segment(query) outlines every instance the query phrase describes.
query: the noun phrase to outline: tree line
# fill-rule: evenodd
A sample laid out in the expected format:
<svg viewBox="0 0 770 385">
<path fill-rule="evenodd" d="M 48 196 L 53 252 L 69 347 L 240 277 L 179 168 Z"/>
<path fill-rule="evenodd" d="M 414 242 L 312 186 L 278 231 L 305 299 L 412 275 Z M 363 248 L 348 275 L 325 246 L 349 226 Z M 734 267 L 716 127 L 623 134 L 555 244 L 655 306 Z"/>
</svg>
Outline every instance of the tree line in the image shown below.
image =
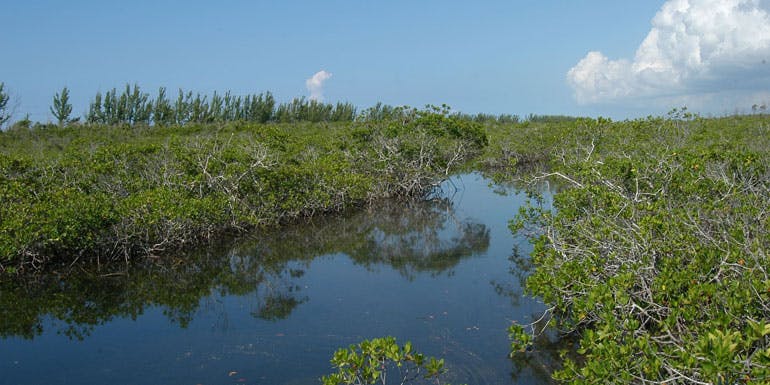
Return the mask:
<svg viewBox="0 0 770 385">
<path fill-rule="evenodd" d="M 98 92 L 92 100 L 85 118 L 86 123 L 111 125 L 122 124 L 133 125 L 137 124 L 166 126 L 193 123 L 218 123 L 243 121 L 264 123 L 268 122 L 323 121 L 353 121 L 356 110 L 352 104 L 339 102 L 335 104 L 328 104 L 313 99 L 295 98 L 291 102 L 277 105 L 274 96 L 269 92 L 242 96 L 233 94 L 229 91 L 222 94 L 215 91 L 212 96 L 179 89 L 175 97 L 170 97 L 164 87 L 159 88 L 157 95 L 154 99 L 137 85 L 132 86 L 127 84 L 121 94 L 114 88 L 102 94 Z M 55 104 L 52 111 L 61 124 L 61 119 Z"/>
<path fill-rule="evenodd" d="M 75 123 L 94 125 L 126 125 L 163 126 L 234 122 L 238 121 L 263 123 L 274 122 L 282 123 L 301 122 L 408 121 L 413 119 L 419 110 L 408 106 L 393 106 L 381 103 L 360 111 L 352 104 L 347 102 L 327 103 L 303 97 L 295 98 L 285 103 L 278 103 L 271 92 L 245 95 L 235 95 L 230 91 L 208 95 L 179 89 L 175 95 L 162 86 L 154 97 L 137 85 L 126 84 L 122 90 L 114 88 L 103 93 L 98 91 L 90 101 L 85 116 L 72 116 L 73 109 L 70 99 L 70 90 L 66 86 L 54 95 L 49 110 L 58 125 L 63 126 Z M 451 111 L 447 105 L 434 108 L 459 119 L 481 123 L 511 124 L 529 120 L 513 114 L 468 114 Z M 0 82 L 0 128 L 10 122 L 12 115 L 7 107 L 10 97 L 4 90 L 4 83 Z M 27 116 L 14 124 L 23 127 L 33 126 Z"/>
<path fill-rule="evenodd" d="M 277 104 L 273 95 L 269 92 L 246 95 L 235 95 L 230 91 L 208 95 L 180 89 L 174 97 L 170 95 L 165 87 L 160 87 L 155 98 L 136 85 L 126 84 L 121 92 L 116 87 L 103 93 L 98 91 L 91 100 L 82 122 L 87 124 L 110 125 L 148 125 L 166 126 L 177 125 L 233 122 L 237 121 L 265 123 L 270 122 L 280 122 L 284 123 L 301 121 L 318 122 L 338 122 L 353 121 L 356 116 L 356 107 L 350 103 L 342 102 L 331 104 L 303 97 L 295 98 L 287 103 Z M 80 122 L 82 117 L 73 116 L 69 87 L 64 87 L 61 91 L 55 94 L 49 109 L 59 126 Z M 10 97 L 4 90 L 4 83 L 0 83 L 0 127 L 9 122 L 12 114 L 7 107 Z M 28 116 L 18 122 L 23 126 L 31 126 Z"/>
</svg>

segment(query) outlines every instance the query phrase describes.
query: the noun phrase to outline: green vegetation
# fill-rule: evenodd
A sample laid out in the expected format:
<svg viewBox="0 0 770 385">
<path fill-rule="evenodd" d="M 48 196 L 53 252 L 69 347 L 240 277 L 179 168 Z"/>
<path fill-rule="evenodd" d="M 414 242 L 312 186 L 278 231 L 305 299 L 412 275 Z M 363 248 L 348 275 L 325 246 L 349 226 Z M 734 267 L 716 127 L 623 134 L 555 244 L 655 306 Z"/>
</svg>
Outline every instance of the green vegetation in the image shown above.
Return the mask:
<svg viewBox="0 0 770 385">
<path fill-rule="evenodd" d="M 440 376 L 444 371 L 444 360 L 431 357 L 426 357 L 422 354 L 413 351 L 412 344 L 408 341 L 402 346 L 398 345 L 393 337 L 367 339 L 358 344 L 337 350 L 330 361 L 337 372 L 322 378 L 322 384 L 327 385 L 348 385 L 387 384 L 388 376 L 396 376 L 396 380 L 401 384 L 410 383 L 423 380 L 440 384 Z"/>
<path fill-rule="evenodd" d="M 53 105 L 49 108 L 54 117 L 57 119 L 59 126 L 62 126 L 70 121 L 70 115 L 72 111 L 72 106 L 69 102 L 69 91 L 67 87 L 64 87 L 61 92 L 56 94 L 53 99 Z"/>
<path fill-rule="evenodd" d="M 11 119 L 11 115 L 8 109 L 8 103 L 10 98 L 8 94 L 4 91 L 5 85 L 3 82 L 0 82 L 0 129 L 2 129 L 5 124 Z"/>
<path fill-rule="evenodd" d="M 258 123 L 277 122 L 287 123 L 296 122 L 350 122 L 355 119 L 356 109 L 352 104 L 346 103 L 328 104 L 303 98 L 295 98 L 291 102 L 278 105 L 270 92 L 243 96 L 233 95 L 229 90 L 222 95 L 215 92 L 211 96 L 178 90 L 177 98 L 172 102 L 168 97 L 165 88 L 160 88 L 154 100 L 137 85 L 127 85 L 121 94 L 114 88 L 103 94 L 97 93 L 91 103 L 85 121 L 90 124 L 105 125 L 151 125 L 162 126 L 235 122 L 254 122 Z"/>
<path fill-rule="evenodd" d="M 108 126 L 100 125 L 36 128 L 16 127 L 0 134 L 0 227 L 0 270 L 6 273 L 39 270 L 47 266 L 82 261 L 102 262 L 158 255 L 211 239 L 216 235 L 284 223 L 301 218 L 361 206 L 386 197 L 424 197 L 436 188 L 439 182 L 487 145 L 486 135 L 479 125 L 432 110 L 416 111 L 408 120 L 335 124 L 265 124 L 242 122 L 215 125 L 153 126 Z M 150 104 L 135 88 L 118 97 L 118 117 L 136 123 L 146 118 L 144 107 Z M 117 98 L 110 92 L 109 101 Z"/>
<path fill-rule="evenodd" d="M 567 354 L 555 378 L 568 384 L 631 383 L 757 384 L 770 382 L 770 283 L 767 253 L 770 242 L 770 118 L 764 114 L 705 119 L 676 109 L 667 117 L 618 122 L 561 116 L 469 115 L 452 113 L 447 106 L 418 109 L 379 104 L 358 114 L 350 103 L 327 104 L 301 98 L 278 106 L 270 93 L 245 96 L 179 93 L 172 101 L 162 87 L 154 99 L 135 85 L 113 90 L 94 96 L 83 124 L 73 124 L 66 86 L 55 98 L 51 110 L 60 125 L 33 125 L 27 117 L 0 134 L 0 268 L 3 278 L 55 270 L 81 262 L 98 266 L 116 260 L 143 266 L 152 257 L 236 233 L 368 205 L 385 198 L 426 198 L 446 176 L 471 162 L 499 177 L 554 183 L 558 189 L 552 203 L 540 200 L 519 212 L 510 229 L 529 235 L 534 245 L 526 288 L 550 307 L 534 325 L 512 325 L 510 331 L 514 356 L 549 345 L 542 339 L 549 326 L 579 341 L 578 356 Z M 66 280 L 39 273 L 40 285 L 3 282 L 4 315 L 20 313 L 1 328 L 6 335 L 36 335 L 42 313 L 64 318 L 77 313 L 82 288 L 115 283 L 95 276 Z M 441 360 L 425 360 L 391 338 L 369 340 L 337 352 L 332 362 L 337 372 L 324 379 L 325 383 L 385 383 L 385 367 L 398 371 L 402 380 L 418 379 L 418 370 L 432 378 L 441 372 Z M 487 229 L 469 226 L 465 237 L 438 258 L 423 259 L 410 247 L 384 253 L 383 261 L 359 238 L 347 253 L 359 264 L 387 262 L 405 273 L 423 269 L 440 271 L 488 243 Z M 116 314 L 137 314 L 146 303 L 169 303 L 183 319 L 213 284 L 238 291 L 246 288 L 226 275 L 193 281 L 194 287 L 177 287 L 173 277 L 164 281 L 149 273 L 170 291 L 189 294 L 181 304 L 156 296 L 134 303 L 104 301 L 104 313 L 85 315 L 86 322 L 97 323 Z M 266 298 L 257 316 L 267 319 L 285 318 L 303 299 L 280 292 Z M 8 99 L 0 82 L 0 127 L 9 122 Z M 299 273 L 278 262 L 272 271 L 277 280 Z M 115 291 L 134 289 L 144 282 L 124 281 Z M 269 261 L 257 261 L 248 272 L 256 268 L 273 269 Z M 42 302 L 20 307 L 24 295 Z M 232 268 L 214 264 L 215 272 Z M 344 249 L 345 239 L 332 239 Z"/>
<path fill-rule="evenodd" d="M 317 122 L 346 122 L 353 121 L 356 115 L 355 107 L 347 103 L 338 103 L 335 105 L 327 104 L 314 100 L 308 100 L 304 98 L 294 98 L 290 103 L 279 105 L 272 119 L 285 123 L 302 121 Z"/>
<path fill-rule="evenodd" d="M 770 263 L 766 255 L 770 242 L 770 120 L 767 116 L 744 116 L 704 119 L 676 109 L 668 118 L 651 118 L 620 122 L 587 119 L 522 127 L 529 135 L 517 135 L 521 142 L 503 140 L 486 162 L 504 169 L 523 160 L 548 168 L 542 175 L 561 186 L 552 207 L 534 205 L 521 211 L 511 229 L 531 234 L 535 247 L 532 258 L 535 270 L 527 281 L 528 290 L 552 306 L 538 326 L 511 326 L 514 353 L 532 345 L 544 323 L 580 338 L 580 360 L 568 359 L 554 377 L 568 383 L 666 383 L 757 384 L 770 382 Z M 509 134 L 492 130 L 492 139 Z"/>
</svg>

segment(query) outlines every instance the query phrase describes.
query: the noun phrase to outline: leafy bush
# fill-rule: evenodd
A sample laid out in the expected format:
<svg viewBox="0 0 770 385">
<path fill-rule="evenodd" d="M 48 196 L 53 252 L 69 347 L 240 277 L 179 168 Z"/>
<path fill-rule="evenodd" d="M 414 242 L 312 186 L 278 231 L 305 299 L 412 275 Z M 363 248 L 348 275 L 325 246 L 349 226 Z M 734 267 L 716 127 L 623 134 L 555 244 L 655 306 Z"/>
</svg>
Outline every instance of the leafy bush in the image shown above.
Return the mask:
<svg viewBox="0 0 770 385">
<path fill-rule="evenodd" d="M 482 149 L 487 140 L 480 126 L 421 111 L 422 121 L 405 125 L 394 122 L 343 124 L 311 124 L 269 125 L 241 122 L 214 125 L 192 124 L 164 127 L 135 126 L 130 130 L 111 126 L 27 128 L 20 127 L 0 137 L 0 196 L 5 204 L 0 207 L 0 270 L 7 272 L 33 271 L 52 265 L 77 261 L 129 260 L 136 257 L 157 255 L 213 238 L 217 235 L 283 223 L 323 213 L 337 212 L 388 197 L 425 197 L 449 174 Z M 121 96 L 110 90 L 100 112 L 107 120 L 138 119 L 132 100 L 144 106 L 146 100 L 137 88 L 129 89 Z M 221 97 L 222 109 L 207 107 L 205 116 L 216 116 L 226 110 L 231 96 Z M 188 119 L 195 119 L 198 102 L 194 98 Z M 180 93 L 183 104 L 189 98 Z"/>
<path fill-rule="evenodd" d="M 767 274 L 770 268 L 766 253 L 770 245 L 770 183 L 767 120 L 760 118 L 701 119 L 691 115 L 678 115 L 663 119 L 654 118 L 616 123 L 594 120 L 577 121 L 562 133 L 564 138 L 550 151 L 551 169 L 547 175 L 565 186 L 555 197 L 552 209 L 536 206 L 522 211 L 512 227 L 516 232 L 526 228 L 536 231 L 532 260 L 537 270 L 527 279 L 527 288 L 551 306 L 549 310 L 561 331 L 580 335 L 581 361 L 567 360 L 555 378 L 570 383 L 767 383 L 770 379 L 770 281 Z M 511 328 L 514 351 L 533 341 L 520 325 Z"/>
<path fill-rule="evenodd" d="M 433 357 L 426 357 L 422 354 L 414 352 L 410 342 L 406 342 L 403 346 L 399 346 L 393 337 L 367 339 L 358 344 L 337 350 L 330 361 L 337 372 L 322 378 L 322 384 L 327 385 L 342 385 L 386 384 L 388 376 L 395 371 L 396 380 L 401 384 L 425 380 L 440 384 L 440 376 L 445 372 L 443 359 L 437 359 Z"/>
</svg>

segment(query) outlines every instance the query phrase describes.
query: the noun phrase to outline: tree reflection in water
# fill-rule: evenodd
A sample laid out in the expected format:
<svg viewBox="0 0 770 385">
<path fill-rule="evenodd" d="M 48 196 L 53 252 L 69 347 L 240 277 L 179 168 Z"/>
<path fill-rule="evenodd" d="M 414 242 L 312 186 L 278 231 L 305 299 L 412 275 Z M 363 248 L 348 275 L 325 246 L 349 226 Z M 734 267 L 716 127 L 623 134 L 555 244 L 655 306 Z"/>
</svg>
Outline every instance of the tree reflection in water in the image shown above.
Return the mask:
<svg viewBox="0 0 770 385">
<path fill-rule="evenodd" d="M 135 265 L 89 266 L 69 266 L 32 277 L 0 282 L 0 338 L 16 336 L 31 339 L 43 333 L 46 318 L 54 320 L 61 333 L 75 339 L 84 339 L 98 326 L 117 318 L 137 319 L 148 307 L 161 307 L 171 323 L 186 327 L 192 320 L 203 299 L 216 292 L 226 295 L 257 295 L 258 308 L 252 314 L 257 318 L 276 321 L 288 317 L 296 307 L 310 300 L 296 282 L 303 275 L 313 259 L 324 255 L 345 254 L 356 264 L 371 269 L 380 266 L 390 266 L 408 280 L 421 273 L 436 275 L 448 273 L 463 259 L 482 253 L 489 247 L 490 238 L 486 225 L 457 219 L 449 199 L 434 199 L 426 202 L 388 203 L 344 216 L 315 219 L 311 222 L 292 226 L 188 253 L 178 257 L 168 257 Z"/>
<path fill-rule="evenodd" d="M 536 377 L 540 383 L 556 383 L 552 376 L 554 372 L 562 368 L 563 357 L 567 356 L 574 360 L 579 360 L 577 352 L 577 342 L 574 336 L 562 334 L 553 327 L 554 323 L 549 319 L 551 314 L 536 313 L 530 315 L 530 319 L 540 320 L 531 326 L 538 330 L 537 337 L 533 342 L 531 348 L 522 354 L 514 354 L 510 356 L 512 364 L 511 378 L 513 383 L 519 383 L 522 377 Z M 534 268 L 528 252 L 523 251 L 517 242 L 508 258 L 510 262 L 509 273 L 513 278 L 505 281 L 491 281 L 494 291 L 499 295 L 510 298 L 512 304 L 518 305 L 523 297 L 527 295 L 525 285 L 526 279 Z M 538 333 L 545 329 L 545 333 Z"/>
</svg>

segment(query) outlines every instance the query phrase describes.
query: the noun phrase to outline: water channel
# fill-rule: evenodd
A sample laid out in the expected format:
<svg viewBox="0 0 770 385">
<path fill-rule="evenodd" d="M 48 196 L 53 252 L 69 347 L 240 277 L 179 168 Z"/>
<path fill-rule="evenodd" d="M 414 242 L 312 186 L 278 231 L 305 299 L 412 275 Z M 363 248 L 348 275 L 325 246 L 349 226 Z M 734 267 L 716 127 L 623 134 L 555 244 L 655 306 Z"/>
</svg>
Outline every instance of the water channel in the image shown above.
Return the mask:
<svg viewBox="0 0 770 385">
<path fill-rule="evenodd" d="M 530 247 L 524 239 L 512 235 L 506 225 L 528 197 L 514 187 L 495 185 L 475 172 L 451 179 L 441 199 L 409 204 L 385 204 L 347 215 L 318 219 L 268 234 L 255 235 L 179 257 L 165 257 L 156 262 L 130 268 L 47 275 L 36 282 L 5 284 L 0 288 L 0 384 L 319 384 L 320 377 L 331 372 L 329 360 L 335 350 L 368 338 L 391 335 L 399 342 L 411 341 L 417 351 L 445 358 L 451 383 L 486 384 L 548 384 L 548 369 L 539 358 L 525 364 L 508 359 L 509 345 L 506 329 L 511 322 L 529 323 L 545 308 L 538 300 L 523 296 L 516 256 L 526 255 Z"/>
</svg>

